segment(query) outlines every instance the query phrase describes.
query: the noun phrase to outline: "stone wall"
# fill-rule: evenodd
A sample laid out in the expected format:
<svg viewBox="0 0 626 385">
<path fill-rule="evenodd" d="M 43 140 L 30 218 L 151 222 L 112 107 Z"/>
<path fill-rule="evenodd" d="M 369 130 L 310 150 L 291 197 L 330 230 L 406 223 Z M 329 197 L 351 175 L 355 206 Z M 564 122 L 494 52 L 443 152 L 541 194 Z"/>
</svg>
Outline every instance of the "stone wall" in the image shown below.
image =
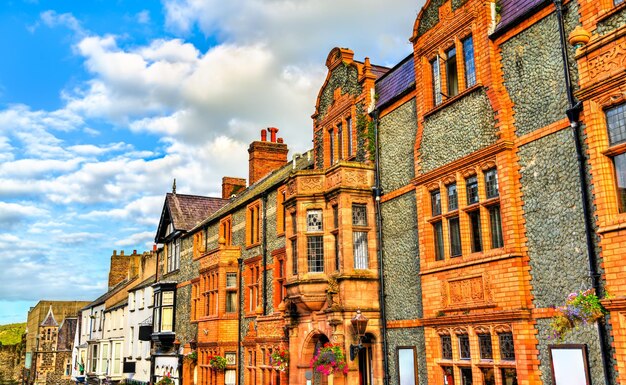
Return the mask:
<svg viewBox="0 0 626 385">
<path fill-rule="evenodd" d="M 439 21 L 439 8 L 444 2 L 444 0 L 432 0 L 428 6 L 428 7 L 422 9 L 422 17 L 419 24 L 417 33 L 419 37 L 424 34 L 429 30 L 435 26 Z"/>
<path fill-rule="evenodd" d="M 407 347 L 412 346 L 416 347 L 417 353 L 417 364 L 418 380 L 420 385 L 428 385 L 428 379 L 427 365 L 425 352 L 426 352 L 425 344 L 424 329 L 421 327 L 417 328 L 388 329 L 387 334 L 389 365 L 389 385 L 399 385 L 398 368 L 398 358 L 397 347 Z"/>
<path fill-rule="evenodd" d="M 192 339 L 197 339 L 197 324 L 190 322 L 191 318 L 191 285 L 186 285 L 177 289 L 176 294 L 176 315 L 175 326 L 176 336 L 183 346 Z M 198 276 L 198 262 L 193 261 L 193 234 L 189 234 L 181 239 L 180 265 L 179 270 L 164 276 L 161 280 L 174 280 L 180 283 L 186 282 Z"/>
<path fill-rule="evenodd" d="M 22 355 L 24 348 L 24 344 L 12 345 L 0 346 L 0 384 L 10 384 L 13 382 L 17 383 L 21 377 L 21 371 L 23 367 L 23 362 Z"/>
<path fill-rule="evenodd" d="M 497 141 L 494 113 L 484 89 L 480 89 L 465 95 L 455 102 L 424 118 L 422 139 L 419 150 L 421 172 L 428 172 L 468 155 Z"/>
<path fill-rule="evenodd" d="M 622 10 L 616 13 L 604 20 L 598 22 L 596 32 L 599 35 L 605 35 L 612 32 L 616 29 L 622 27 L 626 24 L 626 8 L 623 8 Z"/>
<path fill-rule="evenodd" d="M 317 120 L 320 121 L 324 118 L 329 108 L 334 101 L 334 95 L 335 89 L 340 88 L 342 95 L 349 93 L 352 96 L 356 97 L 360 95 L 362 91 L 362 87 L 358 80 L 358 71 L 356 65 L 341 64 L 334 68 L 330 75 L 327 83 L 320 93 L 320 98 L 318 108 L 318 113 Z"/>
<path fill-rule="evenodd" d="M 382 203 L 381 208 L 383 220 L 383 252 L 385 275 L 386 315 L 387 321 L 417 319 L 422 317 L 422 297 L 419 274 L 417 219 L 415 195 L 410 192 L 392 200 Z M 387 334 L 389 366 L 389 379 L 391 385 L 397 385 L 399 381 L 397 370 L 398 359 L 397 354 L 397 347 L 415 346 L 418 352 L 425 352 L 425 341 L 423 328 L 403 328 L 401 329 L 388 329 Z M 426 359 L 424 354 L 418 354 L 418 363 L 419 383 L 423 385 L 427 384 Z"/>
<path fill-rule="evenodd" d="M 422 316 L 421 291 L 419 273 L 417 222 L 415 194 L 408 193 L 386 202 L 381 205 L 383 221 L 383 252 L 385 275 L 386 315 L 388 320 L 416 319 Z"/>
<path fill-rule="evenodd" d="M 563 66 L 557 16 L 553 12 L 546 17 L 502 44 L 502 66 L 504 77 L 504 84 L 514 105 L 513 109 L 515 114 L 516 134 L 521 136 L 548 125 L 566 117 L 565 111 L 568 107 L 568 103 L 564 79 Z M 578 9 L 575 2 L 571 2 L 566 6 L 565 21 L 566 37 L 573 30 L 578 23 Z M 568 43 L 567 47 L 569 58 L 571 81 L 575 90 L 578 83 L 577 65 L 574 57 L 574 50 Z"/>
<path fill-rule="evenodd" d="M 569 293 L 590 287 L 588 276 L 588 261 L 586 251 L 585 232 L 581 204 L 580 184 L 578 177 L 577 159 L 571 130 L 563 130 L 530 143 L 520 148 L 519 155 L 524 214 L 529 258 L 532 290 L 535 307 L 548 307 L 562 304 Z M 601 362 L 597 330 L 585 329 L 568 336 L 568 342 L 588 344 L 589 350 L 589 358 L 592 383 L 603 383 Z M 539 346 L 540 367 L 546 385 L 552 383 L 549 377 L 550 369 L 547 346 L 551 332 L 549 325 L 550 319 L 540 319 L 537 323 Z"/>
<path fill-rule="evenodd" d="M 379 154 L 381 173 L 380 177 L 383 191 L 389 192 L 407 185 L 415 175 L 414 166 L 414 147 L 417 128 L 415 100 L 411 100 L 380 119 L 379 126 Z"/>
</svg>

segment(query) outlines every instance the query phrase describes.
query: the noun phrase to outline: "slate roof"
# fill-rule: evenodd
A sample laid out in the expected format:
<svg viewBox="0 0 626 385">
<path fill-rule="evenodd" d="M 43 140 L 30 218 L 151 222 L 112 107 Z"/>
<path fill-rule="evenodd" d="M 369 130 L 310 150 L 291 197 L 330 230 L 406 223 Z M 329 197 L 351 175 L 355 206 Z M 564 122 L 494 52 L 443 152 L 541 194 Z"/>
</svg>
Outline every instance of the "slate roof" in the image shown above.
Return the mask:
<svg viewBox="0 0 626 385">
<path fill-rule="evenodd" d="M 229 202 L 230 201 L 221 198 L 173 193 L 167 193 L 163 210 L 157 231 L 156 242 L 161 244 L 166 234 L 165 234 L 167 221 L 165 221 L 166 215 L 169 215 L 175 231 L 188 231 L 195 227 L 197 224 Z"/>
<path fill-rule="evenodd" d="M 156 275 L 153 275 L 146 279 L 142 282 L 130 289 L 129 288 L 129 292 L 132 292 L 143 289 L 151 285 L 155 282 Z"/>
<path fill-rule="evenodd" d="M 379 65 L 371 64 L 371 72 L 375 75 L 376 79 L 378 79 L 382 76 L 389 71 L 389 67 L 387 67 Z M 364 65 L 364 62 L 356 60 L 353 61 L 361 65 Z"/>
<path fill-rule="evenodd" d="M 376 93 L 378 97 L 376 104 L 378 109 L 415 86 L 415 72 L 413 54 L 411 54 L 404 59 L 376 81 Z"/>
<path fill-rule="evenodd" d="M 50 305 L 49 310 L 46 317 L 40 326 L 46 327 L 57 326 L 58 326 L 58 324 L 54 317 L 52 309 L 52 305 Z"/>
<path fill-rule="evenodd" d="M 285 181 L 294 169 L 292 160 L 286 163 L 286 165 L 262 178 L 230 200 L 230 203 L 226 205 L 208 217 L 194 228 L 198 229 L 206 224 L 219 219 L 227 213 L 231 212 L 257 198 L 265 191 L 269 190 L 274 186 Z M 296 159 L 295 171 L 309 168 L 313 165 L 313 150 L 309 150 Z"/>
<path fill-rule="evenodd" d="M 59 329 L 58 335 L 57 346 L 57 350 L 72 350 L 72 347 L 77 326 L 77 318 L 73 317 L 66 317 L 63 321 Z"/>
<path fill-rule="evenodd" d="M 508 28 L 516 24 L 522 19 L 527 17 L 534 12 L 546 4 L 551 2 L 548 0 L 500 0 L 500 4 L 501 8 L 500 13 L 501 19 L 492 35 L 498 35 L 505 31 Z"/>
</svg>

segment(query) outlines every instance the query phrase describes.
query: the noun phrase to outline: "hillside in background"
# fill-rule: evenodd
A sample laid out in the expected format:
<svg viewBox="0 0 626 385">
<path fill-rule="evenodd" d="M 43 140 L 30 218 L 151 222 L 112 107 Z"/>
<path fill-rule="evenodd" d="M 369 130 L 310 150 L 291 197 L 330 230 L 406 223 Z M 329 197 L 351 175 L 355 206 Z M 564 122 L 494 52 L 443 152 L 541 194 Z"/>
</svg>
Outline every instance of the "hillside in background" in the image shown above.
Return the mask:
<svg viewBox="0 0 626 385">
<path fill-rule="evenodd" d="M 0 345 L 13 345 L 17 344 L 21 341 L 22 335 L 25 331 L 26 323 L 13 323 L 15 324 L 0 325 Z"/>
</svg>

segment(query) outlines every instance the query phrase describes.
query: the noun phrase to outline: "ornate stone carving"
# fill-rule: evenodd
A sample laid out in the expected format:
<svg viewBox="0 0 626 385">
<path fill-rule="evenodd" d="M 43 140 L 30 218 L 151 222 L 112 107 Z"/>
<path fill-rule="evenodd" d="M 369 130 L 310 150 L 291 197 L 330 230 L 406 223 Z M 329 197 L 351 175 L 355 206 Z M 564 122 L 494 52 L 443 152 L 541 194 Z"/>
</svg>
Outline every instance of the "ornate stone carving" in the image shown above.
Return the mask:
<svg viewBox="0 0 626 385">
<path fill-rule="evenodd" d="M 503 324 L 499 324 L 494 327 L 494 331 L 497 333 L 506 333 L 511 332 L 511 326 L 509 325 Z"/>
<path fill-rule="evenodd" d="M 448 281 L 448 292 L 446 305 L 447 307 L 480 302 L 486 302 L 485 287 L 482 276 L 474 277 L 450 281 Z"/>
<path fill-rule="evenodd" d="M 589 59 L 588 63 L 590 78 L 593 79 L 597 79 L 605 76 L 615 71 L 622 71 L 626 66 L 626 41 L 615 45 L 609 50 L 595 57 Z"/>
<path fill-rule="evenodd" d="M 450 329 L 448 328 L 436 328 L 436 330 L 437 334 L 441 336 L 444 335 L 450 335 Z"/>
</svg>

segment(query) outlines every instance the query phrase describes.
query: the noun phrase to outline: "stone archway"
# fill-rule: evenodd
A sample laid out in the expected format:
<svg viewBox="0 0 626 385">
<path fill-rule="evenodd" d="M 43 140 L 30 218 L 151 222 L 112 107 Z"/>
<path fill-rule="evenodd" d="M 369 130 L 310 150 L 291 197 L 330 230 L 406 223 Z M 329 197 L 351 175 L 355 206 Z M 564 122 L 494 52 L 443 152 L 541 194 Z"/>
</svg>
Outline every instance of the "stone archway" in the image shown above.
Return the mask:
<svg viewBox="0 0 626 385">
<path fill-rule="evenodd" d="M 308 364 L 322 347 L 326 344 L 330 342 L 329 338 L 323 333 L 319 331 L 315 331 L 309 335 L 303 347 L 302 353 L 303 361 Z M 305 373 L 305 378 L 311 380 L 311 385 L 328 385 L 328 380 L 327 376 L 322 375 L 311 369 L 307 369 Z"/>
</svg>

